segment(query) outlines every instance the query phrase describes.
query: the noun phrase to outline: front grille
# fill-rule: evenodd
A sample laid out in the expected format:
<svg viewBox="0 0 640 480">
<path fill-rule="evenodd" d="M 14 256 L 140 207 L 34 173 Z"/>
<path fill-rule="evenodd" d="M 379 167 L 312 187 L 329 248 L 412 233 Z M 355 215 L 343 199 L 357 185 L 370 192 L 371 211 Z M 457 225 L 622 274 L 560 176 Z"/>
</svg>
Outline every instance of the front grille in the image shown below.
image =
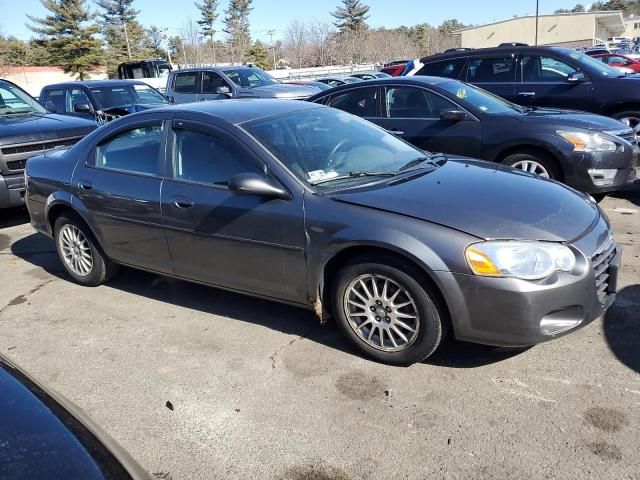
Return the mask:
<svg viewBox="0 0 640 480">
<path fill-rule="evenodd" d="M 609 290 L 610 276 L 610 265 L 616 253 L 616 245 L 612 238 L 611 237 L 600 249 L 598 253 L 593 256 L 591 260 L 594 273 L 598 299 L 601 304 L 605 304 L 610 294 Z"/>
<path fill-rule="evenodd" d="M 58 147 L 75 145 L 81 138 L 72 138 L 70 139 L 54 140 L 43 142 L 34 143 L 16 146 L 4 147 L 0 149 L 0 153 L 4 155 L 11 155 L 34 152 L 39 152 L 49 150 Z"/>
<path fill-rule="evenodd" d="M 25 168 L 27 159 L 23 159 L 25 160 L 10 161 L 6 163 L 8 169 L 11 170 L 22 170 Z"/>
<path fill-rule="evenodd" d="M 631 129 L 626 129 L 624 130 L 614 131 L 610 131 L 604 132 L 611 135 L 616 136 L 634 145 L 638 145 L 638 141 L 635 132 Z"/>
</svg>

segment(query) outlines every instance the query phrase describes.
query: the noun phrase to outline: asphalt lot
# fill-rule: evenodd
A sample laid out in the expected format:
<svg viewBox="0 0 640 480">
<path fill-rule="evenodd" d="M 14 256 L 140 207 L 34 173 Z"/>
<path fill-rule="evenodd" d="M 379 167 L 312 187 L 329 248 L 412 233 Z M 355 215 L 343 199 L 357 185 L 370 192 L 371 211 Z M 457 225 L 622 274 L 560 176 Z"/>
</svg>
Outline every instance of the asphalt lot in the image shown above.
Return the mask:
<svg viewBox="0 0 640 480">
<path fill-rule="evenodd" d="M 0 352 L 79 405 L 158 479 L 377 479 L 382 478 L 519 479 L 635 479 L 640 477 L 640 197 L 639 186 L 603 202 L 624 251 L 619 298 L 605 317 L 572 335 L 529 349 L 501 349 L 454 342 L 427 362 L 407 368 L 388 367 L 360 358 L 340 337 L 334 325 L 320 326 L 311 312 L 126 269 L 110 285 L 90 290 L 66 281 L 50 240 L 33 232 L 23 211 L 0 212 Z"/>
</svg>

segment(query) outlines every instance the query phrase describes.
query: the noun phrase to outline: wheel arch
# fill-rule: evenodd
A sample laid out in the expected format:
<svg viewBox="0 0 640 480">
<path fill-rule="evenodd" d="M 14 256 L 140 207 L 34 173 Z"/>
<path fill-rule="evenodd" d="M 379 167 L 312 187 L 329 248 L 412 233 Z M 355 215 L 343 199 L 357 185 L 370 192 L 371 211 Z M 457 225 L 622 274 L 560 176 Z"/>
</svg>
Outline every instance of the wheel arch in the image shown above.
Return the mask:
<svg viewBox="0 0 640 480">
<path fill-rule="evenodd" d="M 566 175 L 565 169 L 564 168 L 556 153 L 551 147 L 535 144 L 518 144 L 516 145 L 512 145 L 502 150 L 496 154 L 494 161 L 501 164 L 505 159 L 511 155 L 519 153 L 534 153 L 541 154 L 554 162 L 555 165 L 560 173 L 561 178 L 557 179 L 562 182 Z"/>
<path fill-rule="evenodd" d="M 87 210 L 79 200 L 67 192 L 60 192 L 56 194 L 51 194 L 47 200 L 45 215 L 47 226 L 53 238 L 55 222 L 58 217 L 65 212 L 71 212 L 80 217 L 98 243 L 101 248 L 103 248 L 102 236 L 99 233 L 99 229 L 88 220 Z"/>
<path fill-rule="evenodd" d="M 629 111 L 635 111 L 640 113 L 640 102 L 634 101 L 630 101 L 628 102 L 618 103 L 607 108 L 603 113 L 603 114 L 608 116 L 612 116 L 618 113 Z"/>
</svg>

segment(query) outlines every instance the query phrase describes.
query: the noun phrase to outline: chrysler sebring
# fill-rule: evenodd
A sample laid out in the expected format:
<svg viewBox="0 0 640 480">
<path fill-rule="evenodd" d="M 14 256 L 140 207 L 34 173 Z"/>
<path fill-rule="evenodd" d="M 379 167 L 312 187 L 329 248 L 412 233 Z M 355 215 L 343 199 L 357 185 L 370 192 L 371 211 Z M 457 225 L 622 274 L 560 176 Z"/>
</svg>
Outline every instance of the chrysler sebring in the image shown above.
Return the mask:
<svg viewBox="0 0 640 480">
<path fill-rule="evenodd" d="M 310 308 L 323 320 L 333 317 L 346 337 L 365 354 L 380 361 L 404 366 L 431 356 L 448 332 L 462 340 L 505 346 L 533 345 L 576 330 L 601 315 L 613 303 L 620 256 L 607 219 L 591 199 L 557 182 L 497 164 L 427 154 L 373 124 L 345 112 L 315 104 L 280 100 L 233 100 L 166 107 L 130 115 L 102 127 L 71 148 L 29 159 L 26 170 L 27 202 L 34 228 L 54 239 L 60 259 L 72 280 L 90 287 L 109 281 L 122 265 Z"/>
</svg>

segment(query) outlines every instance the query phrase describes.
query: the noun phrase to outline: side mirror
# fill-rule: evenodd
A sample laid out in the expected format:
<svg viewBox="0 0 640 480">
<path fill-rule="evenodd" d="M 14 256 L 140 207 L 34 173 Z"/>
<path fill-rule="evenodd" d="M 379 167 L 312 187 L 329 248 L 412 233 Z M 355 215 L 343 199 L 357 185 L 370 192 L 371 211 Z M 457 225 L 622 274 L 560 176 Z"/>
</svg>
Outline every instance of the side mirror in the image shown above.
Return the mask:
<svg viewBox="0 0 640 480">
<path fill-rule="evenodd" d="M 57 109 L 55 103 L 52 101 L 46 101 L 44 104 L 45 108 L 50 112 L 53 113 L 57 113 Z"/>
<path fill-rule="evenodd" d="M 440 119 L 446 121 L 455 122 L 459 122 L 467 119 L 467 115 L 466 112 L 459 110 L 450 110 L 448 111 L 444 111 L 440 112 Z"/>
<path fill-rule="evenodd" d="M 85 103 L 78 103 L 73 106 L 73 108 L 74 112 L 79 113 L 91 113 L 92 109 L 90 105 Z"/>
<path fill-rule="evenodd" d="M 228 188 L 230 192 L 239 195 L 252 195 L 276 199 L 288 200 L 292 197 L 282 186 L 256 173 L 242 173 L 233 176 L 228 183 Z"/>
<path fill-rule="evenodd" d="M 227 95 L 231 95 L 231 89 L 226 85 L 221 85 L 223 86 L 218 86 L 216 89 L 216 93 L 218 94 Z"/>
<path fill-rule="evenodd" d="M 587 81 L 587 79 L 584 73 L 576 71 L 567 76 L 566 81 L 568 83 L 576 84 L 583 83 Z"/>
</svg>

